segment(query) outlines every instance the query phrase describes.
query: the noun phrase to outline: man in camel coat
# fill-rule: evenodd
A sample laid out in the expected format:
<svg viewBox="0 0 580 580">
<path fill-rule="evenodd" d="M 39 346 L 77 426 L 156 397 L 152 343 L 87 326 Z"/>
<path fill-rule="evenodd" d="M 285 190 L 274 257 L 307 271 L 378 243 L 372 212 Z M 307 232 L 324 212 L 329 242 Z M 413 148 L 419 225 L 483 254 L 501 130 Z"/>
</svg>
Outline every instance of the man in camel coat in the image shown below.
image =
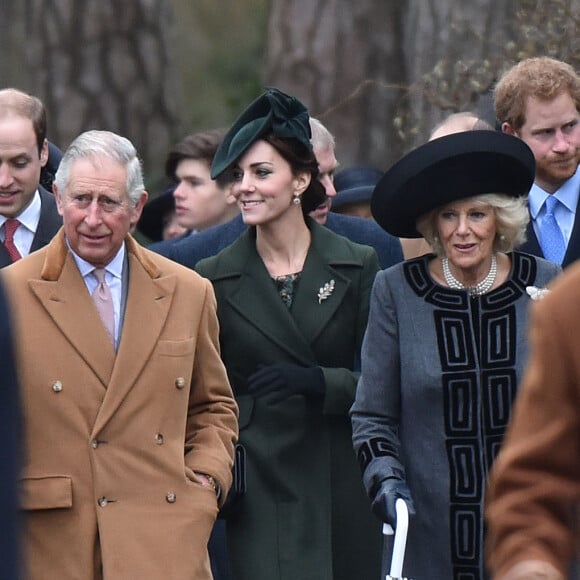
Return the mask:
<svg viewBox="0 0 580 580">
<path fill-rule="evenodd" d="M 79 136 L 64 154 L 54 184 L 59 213 L 63 216 L 63 228 L 47 247 L 3 270 L 14 313 L 18 369 L 20 373 L 26 449 L 21 486 L 21 499 L 25 517 L 23 537 L 27 580 L 157 580 L 212 579 L 206 545 L 219 508 L 231 483 L 233 449 L 237 436 L 237 409 L 220 356 L 215 300 L 211 284 L 194 273 L 140 247 L 129 234 L 138 219 L 146 199 L 139 161 L 131 142 L 110 132 L 90 131 Z M 113 303 L 113 312 L 101 314 L 92 297 L 93 291 Z M 97 280 L 97 270 L 104 270 L 104 283 Z"/>
</svg>

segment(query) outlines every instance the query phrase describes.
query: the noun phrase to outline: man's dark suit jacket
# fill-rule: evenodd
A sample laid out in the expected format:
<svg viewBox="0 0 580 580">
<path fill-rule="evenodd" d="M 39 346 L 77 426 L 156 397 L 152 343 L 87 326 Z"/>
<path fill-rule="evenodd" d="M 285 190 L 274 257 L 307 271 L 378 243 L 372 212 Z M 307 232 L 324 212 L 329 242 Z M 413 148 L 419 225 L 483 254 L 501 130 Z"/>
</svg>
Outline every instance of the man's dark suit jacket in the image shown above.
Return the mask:
<svg viewBox="0 0 580 580">
<path fill-rule="evenodd" d="M 240 214 L 225 224 L 213 227 L 198 233 L 171 240 L 150 244 L 150 249 L 181 264 L 193 269 L 199 260 L 214 255 L 237 239 L 246 228 L 241 216 Z M 377 252 L 381 268 L 386 268 L 403 260 L 403 254 L 399 239 L 387 233 L 373 221 L 361 218 L 330 212 L 327 219 L 326 226 L 331 230 L 357 243 L 372 246 Z"/>
<path fill-rule="evenodd" d="M 565 268 L 580 258 L 580 211 L 577 211 L 571 235 L 561 267 Z M 536 235 L 532 223 L 531 219 L 526 230 L 527 241 L 518 249 L 524 252 L 532 254 L 543 258 L 544 256 L 540 244 Z"/>
<path fill-rule="evenodd" d="M 39 191 L 41 200 L 41 210 L 40 217 L 36 233 L 31 246 L 30 253 L 43 247 L 49 243 L 62 225 L 62 218 L 58 213 L 55 199 L 53 194 L 42 187 L 39 187 Z M 12 262 L 3 244 L 0 243 L 0 268 L 4 267 L 12 263 Z"/>
<path fill-rule="evenodd" d="M 17 491 L 18 469 L 20 456 L 19 444 L 20 440 L 20 417 L 17 382 L 9 318 L 9 310 L 3 289 L 0 285 L 0 473 L 0 577 L 4 580 L 15 580 L 19 578 L 18 569 L 18 539 L 17 518 L 18 514 Z"/>
</svg>

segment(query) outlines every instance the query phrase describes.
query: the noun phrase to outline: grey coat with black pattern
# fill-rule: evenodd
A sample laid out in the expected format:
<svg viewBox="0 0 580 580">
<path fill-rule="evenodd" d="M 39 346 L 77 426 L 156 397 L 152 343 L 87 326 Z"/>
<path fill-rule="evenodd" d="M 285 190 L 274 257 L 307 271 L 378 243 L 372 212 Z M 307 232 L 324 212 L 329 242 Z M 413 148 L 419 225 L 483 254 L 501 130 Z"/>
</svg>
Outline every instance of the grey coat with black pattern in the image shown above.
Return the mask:
<svg viewBox="0 0 580 580">
<path fill-rule="evenodd" d="M 478 580 L 485 578 L 483 505 L 486 478 L 501 443 L 527 356 L 528 286 L 543 287 L 561 271 L 558 265 L 527 254 L 513 251 L 511 272 L 507 282 L 483 296 L 471 297 L 466 292 L 437 285 L 429 275 L 428 264 L 433 255 L 428 255 L 396 265 L 378 274 L 372 291 L 369 322 L 362 349 L 362 370 L 352 414 L 354 447 L 358 455 L 367 492 L 373 498 L 381 481 L 403 472 L 411 492 L 416 513 L 410 520 L 403 575 L 410 578 L 437 580 L 463 579 Z"/>
</svg>

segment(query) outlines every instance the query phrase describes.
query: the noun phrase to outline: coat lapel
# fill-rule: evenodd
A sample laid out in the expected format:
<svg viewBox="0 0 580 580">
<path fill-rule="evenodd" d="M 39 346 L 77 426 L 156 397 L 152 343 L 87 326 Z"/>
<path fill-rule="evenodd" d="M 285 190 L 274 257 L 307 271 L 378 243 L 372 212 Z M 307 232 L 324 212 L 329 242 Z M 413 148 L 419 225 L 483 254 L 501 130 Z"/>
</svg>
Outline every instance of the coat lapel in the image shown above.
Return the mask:
<svg viewBox="0 0 580 580">
<path fill-rule="evenodd" d="M 59 329 L 86 364 L 90 367 L 105 387 L 109 384 L 115 357 L 115 352 L 97 311 L 74 260 L 68 250 L 64 241 L 64 236 L 61 232 L 48 247 L 41 279 L 33 279 L 28 282 L 31 289 Z M 76 317 L 73 313 L 80 313 Z"/>
<path fill-rule="evenodd" d="M 342 267 L 362 267 L 360 260 L 354 256 L 347 242 L 341 243 L 333 233 L 309 220 L 309 226 L 312 232 L 312 241 L 305 264 L 302 277 L 298 284 L 291 312 L 284 305 L 261 259 L 257 253 L 251 231 L 246 232 L 229 250 L 227 259 L 214 281 L 226 278 L 237 277 L 239 282 L 235 290 L 228 295 L 227 299 L 232 308 L 250 324 L 256 327 L 272 342 L 302 364 L 311 364 L 316 361 L 311 345 L 320 335 L 343 303 L 351 282 L 341 271 Z M 333 289 L 319 302 L 320 289 L 333 281 Z"/>
<path fill-rule="evenodd" d="M 257 252 L 248 232 L 240 239 L 235 252 L 241 259 L 237 262 L 238 266 L 229 274 L 240 278 L 237 286 L 227 299 L 232 308 L 251 325 L 257 328 L 269 340 L 298 361 L 304 364 L 311 364 L 314 355 L 308 343 L 296 325 L 286 306 L 282 301 L 269 274 Z"/>
<path fill-rule="evenodd" d="M 108 421 L 136 382 L 143 368 L 148 362 L 156 346 L 167 319 L 176 285 L 175 275 L 162 276 L 154 264 L 147 257 L 135 241 L 129 238 L 127 244 L 129 263 L 129 286 L 122 334 L 109 385 L 102 407 L 94 427 L 94 433 L 98 432 Z"/>
<path fill-rule="evenodd" d="M 311 345 L 323 331 L 336 312 L 342 305 L 351 282 L 349 278 L 343 275 L 338 267 L 333 264 L 324 245 L 313 240 L 303 271 L 303 277 L 300 282 L 293 307 L 293 311 L 296 322 L 303 336 Z M 337 258 L 336 253 L 333 258 Z"/>
</svg>

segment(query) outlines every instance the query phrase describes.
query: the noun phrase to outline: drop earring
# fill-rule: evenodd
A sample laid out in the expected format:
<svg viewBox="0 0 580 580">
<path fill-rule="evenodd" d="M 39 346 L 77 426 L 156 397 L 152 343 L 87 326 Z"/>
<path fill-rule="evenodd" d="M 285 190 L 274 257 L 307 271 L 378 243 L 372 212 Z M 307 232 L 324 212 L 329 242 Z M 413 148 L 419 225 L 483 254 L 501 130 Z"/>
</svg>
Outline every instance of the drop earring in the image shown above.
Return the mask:
<svg viewBox="0 0 580 580">
<path fill-rule="evenodd" d="M 301 201 L 301 200 L 300 196 L 294 194 L 292 202 L 295 205 L 300 205 Z"/>
</svg>

